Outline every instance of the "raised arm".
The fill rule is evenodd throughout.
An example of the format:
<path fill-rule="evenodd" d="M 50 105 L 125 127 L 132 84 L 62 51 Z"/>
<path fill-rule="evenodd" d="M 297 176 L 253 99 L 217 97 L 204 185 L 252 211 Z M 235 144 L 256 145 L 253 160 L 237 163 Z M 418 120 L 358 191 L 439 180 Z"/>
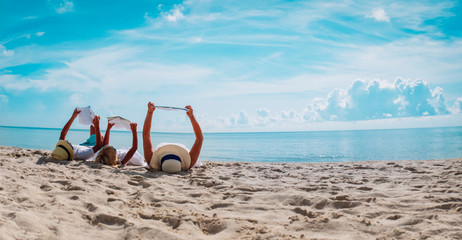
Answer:
<path fill-rule="evenodd" d="M 95 124 L 91 125 L 90 126 L 90 136 L 94 134 L 96 134 L 96 127 L 93 125 Z"/>
<path fill-rule="evenodd" d="M 133 138 L 132 141 L 132 148 L 129 150 L 124 158 L 121 163 L 125 166 L 130 160 L 133 156 L 136 151 L 138 146 L 137 129 L 137 124 L 135 123 L 131 123 L 130 125 L 132 133 Z"/>
<path fill-rule="evenodd" d="M 190 118 L 191 124 L 192 124 L 196 139 L 189 153 L 191 159 L 191 163 L 189 168 L 193 167 L 197 161 L 200 153 L 203 141 L 203 135 L 200 127 L 197 121 L 194 116 L 192 107 L 189 105 L 184 108 L 188 108 L 188 112 L 186 112 L 187 116 Z"/>
<path fill-rule="evenodd" d="M 105 134 L 103 142 L 103 146 L 109 145 L 110 133 L 111 128 L 116 124 L 112 123 L 109 123 L 108 121 L 108 124 Z"/>
<path fill-rule="evenodd" d="M 94 153 L 95 153 L 102 148 L 103 144 L 103 141 L 101 136 L 100 125 L 100 116 L 95 116 L 93 119 L 93 123 L 94 129 L 96 136 L 96 144 L 93 148 Z"/>
<path fill-rule="evenodd" d="M 151 136 L 151 126 L 153 113 L 155 109 L 155 105 L 149 101 L 148 105 L 148 109 L 143 127 L 143 148 L 145 160 L 149 166 L 151 161 L 151 160 L 154 150 L 152 145 Z"/>
<path fill-rule="evenodd" d="M 81 111 L 77 110 L 77 108 L 75 108 L 73 113 L 71 117 L 68 121 L 63 128 L 61 132 L 61 134 L 59 139 L 61 140 L 65 140 L 65 138 L 73 122 L 78 115 Z"/>

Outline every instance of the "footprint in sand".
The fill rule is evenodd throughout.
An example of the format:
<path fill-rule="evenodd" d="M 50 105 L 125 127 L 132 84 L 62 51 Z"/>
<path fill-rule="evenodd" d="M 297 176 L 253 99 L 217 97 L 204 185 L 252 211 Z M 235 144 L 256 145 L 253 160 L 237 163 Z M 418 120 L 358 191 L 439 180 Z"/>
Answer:
<path fill-rule="evenodd" d="M 142 186 L 143 188 L 147 188 L 151 186 L 152 185 L 147 182 L 146 182 L 144 177 L 138 176 L 133 176 L 127 183 L 134 186 Z"/>
<path fill-rule="evenodd" d="M 123 203 L 124 201 L 122 199 L 114 198 L 107 198 L 107 202 L 111 202 L 120 201 Z"/>
<path fill-rule="evenodd" d="M 168 217 L 164 217 L 162 221 L 168 225 L 169 226 L 173 228 L 171 229 L 174 229 L 178 228 L 181 223 L 181 219 L 177 217 L 167 216 Z"/>
<path fill-rule="evenodd" d="M 90 212 L 92 212 L 96 211 L 97 207 L 93 204 L 92 203 L 88 203 L 87 202 L 86 207 Z"/>
<path fill-rule="evenodd" d="M 223 184 L 223 182 L 219 182 L 214 180 L 207 180 L 195 179 L 191 179 L 190 182 L 191 184 L 196 183 L 198 187 L 199 186 L 203 186 L 207 188 L 209 188 Z"/>
<path fill-rule="evenodd" d="M 327 199 L 323 199 L 319 201 L 314 204 L 314 207 L 319 210 L 324 208 L 328 203 L 328 200 Z"/>
<path fill-rule="evenodd" d="M 227 225 L 220 219 L 212 218 L 214 219 L 207 219 L 201 218 L 196 222 L 195 222 L 201 229 L 205 234 L 209 235 L 213 235 L 218 233 L 222 231 L 227 228 Z"/>
<path fill-rule="evenodd" d="M 337 196 L 334 198 L 332 198 L 330 199 L 334 201 L 331 204 L 334 208 L 339 209 L 348 208 L 352 208 L 361 205 L 361 202 L 355 201 L 350 200 L 349 196 L 345 195 L 341 195 L 343 196 Z"/>
<path fill-rule="evenodd" d="M 196 198 L 202 197 L 201 196 L 204 194 L 200 193 L 193 193 L 188 195 L 191 197 Z"/>
<path fill-rule="evenodd" d="M 292 206 L 311 206 L 312 204 L 312 202 L 308 199 L 302 196 L 294 196 L 287 200 L 286 199 L 286 203 Z"/>
<path fill-rule="evenodd" d="M 116 190 L 121 190 L 122 188 L 118 186 L 111 184 L 107 186 L 110 188 Z"/>
<path fill-rule="evenodd" d="M 60 184 L 64 186 L 66 186 L 70 184 L 70 181 L 64 180 L 59 180 L 55 181 L 52 181 L 52 183 L 56 183 Z"/>
<path fill-rule="evenodd" d="M 79 186 L 74 185 L 70 185 L 66 187 L 65 190 L 68 191 L 85 191 L 85 189 Z"/>
<path fill-rule="evenodd" d="M 363 187 L 359 187 L 356 189 L 364 191 L 370 191 L 374 189 L 369 187 L 364 186 Z"/>
<path fill-rule="evenodd" d="M 343 216 L 343 214 L 334 212 L 332 212 L 331 215 L 332 219 L 337 219 Z"/>
<path fill-rule="evenodd" d="M 349 208 L 353 208 L 358 206 L 362 204 L 360 202 L 346 201 L 335 201 L 333 202 L 332 203 L 333 207 L 337 209 Z"/>
<path fill-rule="evenodd" d="M 405 226 L 416 225 L 424 221 L 421 219 L 417 219 L 411 218 L 413 219 L 408 219 L 403 221 L 400 225 Z"/>
<path fill-rule="evenodd" d="M 267 190 L 263 188 L 259 188 L 247 186 L 242 186 L 244 187 L 238 187 L 235 189 L 240 191 L 247 192 L 253 192 L 251 193 L 256 192 L 263 191 Z"/>
<path fill-rule="evenodd" d="M 181 217 L 169 216 L 160 216 L 155 214 L 153 215 L 147 215 L 143 213 L 138 213 L 139 217 L 146 220 L 160 220 L 165 223 L 173 229 L 174 229 L 178 228 L 181 223 L 182 222 Z"/>
<path fill-rule="evenodd" d="M 225 208 L 230 207 L 235 205 L 231 203 L 217 203 L 219 204 L 215 204 L 210 207 L 210 209 Z"/>
<path fill-rule="evenodd" d="M 310 218 L 315 218 L 319 216 L 318 214 L 310 211 L 307 211 L 298 207 L 296 209 L 295 207 L 292 211 L 303 216 Z"/>
<path fill-rule="evenodd" d="M 44 191 L 50 191 L 54 188 L 50 186 L 45 184 L 45 185 L 40 186 L 40 189 Z"/>
<path fill-rule="evenodd" d="M 392 220 L 397 220 L 401 218 L 403 216 L 399 215 L 393 215 L 388 217 L 385 219 Z"/>
<path fill-rule="evenodd" d="M 221 180 L 226 180 L 224 181 L 231 179 L 231 177 L 227 176 L 219 176 L 220 181 Z"/>
<path fill-rule="evenodd" d="M 62 190 L 69 191 L 84 191 L 86 190 L 82 187 L 76 185 L 72 185 L 70 181 L 64 180 L 59 180 L 57 181 L 52 181 L 52 183 L 56 183 L 61 185 L 63 186 Z"/>
<path fill-rule="evenodd" d="M 243 195 L 239 195 L 239 197 L 242 201 L 246 201 L 246 202 L 250 200 L 251 199 L 253 198 L 251 196 Z"/>
<path fill-rule="evenodd" d="M 123 226 L 127 225 L 127 220 L 123 218 L 115 216 L 113 216 L 105 214 L 98 214 L 92 219 L 91 220 L 92 225 L 104 224 L 107 225 L 114 225 Z"/>

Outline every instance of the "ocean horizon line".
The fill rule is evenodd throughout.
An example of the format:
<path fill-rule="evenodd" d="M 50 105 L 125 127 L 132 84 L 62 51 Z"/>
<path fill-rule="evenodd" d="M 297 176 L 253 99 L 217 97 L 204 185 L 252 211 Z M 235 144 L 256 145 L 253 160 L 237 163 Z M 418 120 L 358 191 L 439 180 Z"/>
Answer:
<path fill-rule="evenodd" d="M 421 129 L 426 129 L 449 128 L 462 128 L 462 125 L 458 126 L 449 126 L 427 127 L 407 127 L 385 128 L 376 128 L 354 129 L 341 129 L 321 130 L 317 130 L 283 131 L 247 131 L 225 132 L 203 132 L 203 134 L 236 134 L 259 133 L 298 133 L 321 132 L 346 132 L 369 131 L 394 130 L 416 129 L 414 130 Z M 25 129 L 38 130 L 55 130 L 59 131 L 63 128 L 40 127 L 18 126 L 10 126 L 0 125 L 0 127 L 5 128 Z M 172 134 L 193 134 L 193 132 L 169 132 L 151 131 L 151 133 Z M 129 130 L 111 129 L 111 132 L 130 133 L 131 131 Z M 89 129 L 71 128 L 70 127 L 69 131 L 76 131 L 78 132 L 89 131 Z M 137 131 L 137 133 L 142 133 L 142 131 Z M 102 129 L 101 132 L 107 131 Z"/>

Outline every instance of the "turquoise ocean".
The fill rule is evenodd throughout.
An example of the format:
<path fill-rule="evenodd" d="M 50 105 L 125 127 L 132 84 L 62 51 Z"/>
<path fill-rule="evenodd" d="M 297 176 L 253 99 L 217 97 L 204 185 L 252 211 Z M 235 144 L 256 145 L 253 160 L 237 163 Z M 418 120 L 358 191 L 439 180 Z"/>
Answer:
<path fill-rule="evenodd" d="M 389 160 L 419 160 L 457 158 L 462 157 L 462 127 L 448 127 L 444 128 L 430 128 L 408 129 L 375 130 L 334 131 L 288 132 L 240 133 L 206 133 L 200 157 L 202 161 L 236 161 L 259 162 L 339 162 Z M 61 129 L 17 127 L 0 127 L 0 145 L 37 149 L 53 149 L 59 137 Z M 156 133 L 151 134 L 154 146 L 162 142 L 173 142 L 182 143 L 190 148 L 194 141 L 194 135 L 190 133 Z M 131 132 L 125 131 L 111 131 L 111 144 L 117 148 L 131 147 L 132 139 Z M 71 129 L 66 138 L 74 144 L 83 143 L 89 136 L 89 131 Z M 143 154 L 141 131 L 138 135 L 139 140 L 138 151 Z"/>

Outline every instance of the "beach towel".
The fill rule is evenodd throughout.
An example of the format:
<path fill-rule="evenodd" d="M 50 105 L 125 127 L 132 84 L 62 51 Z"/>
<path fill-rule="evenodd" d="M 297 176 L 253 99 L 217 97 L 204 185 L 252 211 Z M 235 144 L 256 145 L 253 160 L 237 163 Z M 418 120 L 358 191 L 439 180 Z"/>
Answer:
<path fill-rule="evenodd" d="M 109 117 L 107 118 L 109 123 L 113 123 L 116 124 L 112 127 L 117 128 L 124 128 L 128 130 L 131 130 L 130 126 L 131 122 L 127 119 L 123 118 L 119 116 L 115 116 L 113 117 Z"/>
<path fill-rule="evenodd" d="M 94 117 L 95 115 L 90 106 L 86 107 L 77 107 L 77 110 L 81 111 L 78 116 L 79 116 L 79 124 L 86 125 L 91 125 Z"/>

